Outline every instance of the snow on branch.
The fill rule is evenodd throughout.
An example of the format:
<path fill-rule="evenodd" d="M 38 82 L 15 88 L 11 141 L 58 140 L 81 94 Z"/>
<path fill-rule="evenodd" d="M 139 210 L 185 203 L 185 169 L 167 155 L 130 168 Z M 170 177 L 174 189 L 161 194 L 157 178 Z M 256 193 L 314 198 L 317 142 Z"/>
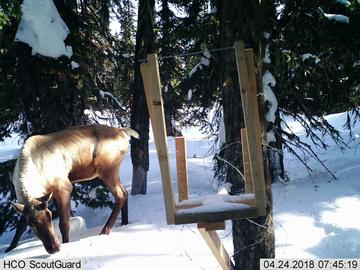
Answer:
<path fill-rule="evenodd" d="M 314 59 L 316 64 L 320 62 L 321 60 L 315 55 L 308 53 L 306 53 L 301 56 L 302 57 L 302 61 L 304 61 L 310 58 Z"/>
<path fill-rule="evenodd" d="M 344 15 L 337 14 L 333 14 L 323 13 L 326 18 L 330 20 L 334 20 L 336 22 L 340 23 L 344 23 L 349 24 L 349 17 Z"/>
<path fill-rule="evenodd" d="M 80 67 L 80 64 L 76 63 L 78 62 L 72 61 L 71 60 L 71 64 L 70 62 L 72 69 L 76 69 Z"/>
<path fill-rule="evenodd" d="M 38 54 L 56 59 L 63 55 L 69 58 L 73 55 L 72 46 L 66 46 L 64 41 L 70 32 L 67 26 L 60 16 L 54 4 L 53 0 L 24 0 L 21 6 L 22 14 L 21 20 L 15 37 L 15 41 L 26 43 L 32 48 L 32 55 Z"/>
<path fill-rule="evenodd" d="M 111 98 L 109 99 L 111 99 L 117 104 L 119 108 L 123 109 L 123 108 L 120 102 L 119 101 L 112 93 L 100 90 L 99 89 L 99 94 L 103 97 L 101 98 L 105 98 L 107 96 Z"/>
<path fill-rule="evenodd" d="M 191 77 L 198 71 L 203 69 L 204 66 L 209 66 L 210 62 L 211 55 L 209 51 L 207 49 L 205 52 L 204 50 L 203 56 L 200 63 L 196 64 L 190 72 L 188 76 Z"/>
<path fill-rule="evenodd" d="M 350 4 L 351 3 L 347 0 L 336 0 L 336 2 L 342 4 L 346 6 L 349 6 Z"/>
<path fill-rule="evenodd" d="M 353 65 L 354 69 L 356 67 L 359 67 L 360 65 L 360 60 L 358 60 L 354 62 Z"/>

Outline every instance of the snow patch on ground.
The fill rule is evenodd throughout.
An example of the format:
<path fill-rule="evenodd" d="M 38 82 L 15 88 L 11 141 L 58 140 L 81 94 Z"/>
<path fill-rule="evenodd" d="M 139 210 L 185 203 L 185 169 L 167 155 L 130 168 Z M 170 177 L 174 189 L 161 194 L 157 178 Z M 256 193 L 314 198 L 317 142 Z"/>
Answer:
<path fill-rule="evenodd" d="M 17 158 L 19 153 L 20 143 L 19 145 L 20 138 L 18 134 L 13 134 L 12 136 L 7 138 L 2 142 L 0 142 L 0 163 L 3 162 Z"/>

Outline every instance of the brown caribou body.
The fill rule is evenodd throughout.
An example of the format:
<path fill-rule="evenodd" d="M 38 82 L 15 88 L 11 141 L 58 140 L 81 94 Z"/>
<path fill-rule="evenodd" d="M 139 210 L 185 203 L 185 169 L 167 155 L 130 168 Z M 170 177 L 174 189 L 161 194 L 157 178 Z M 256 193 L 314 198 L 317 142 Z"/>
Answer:
<path fill-rule="evenodd" d="M 109 234 L 122 208 L 122 224 L 127 224 L 127 200 L 128 194 L 119 179 L 119 167 L 128 150 L 130 136 L 138 138 L 138 133 L 129 128 L 116 128 L 100 125 L 74 127 L 47 135 L 39 135 L 31 137 L 27 140 L 22 148 L 14 170 L 13 182 L 18 202 L 12 204 L 22 215 L 13 240 L 6 252 L 16 247 L 28 224 L 43 243 L 48 253 L 54 253 L 60 250 L 60 244 L 54 233 L 51 212 L 47 207 L 51 196 L 56 201 L 59 218 L 59 226 L 62 237 L 63 243 L 69 242 L 70 202 L 70 198 L 73 187 L 72 182 L 87 180 L 99 177 L 115 197 L 115 206 L 101 233 Z"/>

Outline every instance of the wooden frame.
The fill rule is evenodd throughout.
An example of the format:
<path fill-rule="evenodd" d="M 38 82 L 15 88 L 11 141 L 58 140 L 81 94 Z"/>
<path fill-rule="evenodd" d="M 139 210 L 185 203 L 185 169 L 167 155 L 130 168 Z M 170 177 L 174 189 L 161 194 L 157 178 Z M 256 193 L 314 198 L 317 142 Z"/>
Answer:
<path fill-rule="evenodd" d="M 253 50 L 249 49 L 245 50 L 243 42 L 237 41 L 234 45 L 240 87 L 240 91 L 244 116 L 246 131 L 245 132 L 248 145 L 248 151 L 252 180 L 256 201 L 257 214 L 260 216 L 265 215 L 266 203 L 264 168 L 262 155 L 261 132 L 257 95 L 256 76 L 255 70 Z"/>
<path fill-rule="evenodd" d="M 243 155 L 245 174 L 246 192 L 254 195 L 254 200 L 248 197 L 242 198 L 241 196 L 232 200 L 226 201 L 233 204 L 227 208 L 212 210 L 200 209 L 203 204 L 195 203 L 190 200 L 187 204 L 175 203 L 172 181 L 170 170 L 164 112 L 159 71 L 156 54 L 148 54 L 147 63 L 141 63 L 141 69 L 146 95 L 158 156 L 162 178 L 164 200 L 166 212 L 166 217 L 168 224 L 202 223 L 219 222 L 229 219 L 236 219 L 253 217 L 264 215 L 266 203 L 264 172 L 261 141 L 261 130 L 260 126 L 255 73 L 252 50 L 245 50 L 242 42 L 236 42 L 234 46 L 240 84 L 240 89 L 246 129 L 241 131 L 242 137 Z M 189 195 L 187 179 L 186 162 L 178 159 L 177 163 L 178 169 L 178 178 L 179 202 L 187 199 Z M 184 160 L 186 151 L 184 146 L 182 150 L 177 150 L 177 156 L 181 154 Z M 184 139 L 178 138 L 175 143 L 185 145 Z M 238 208 L 234 205 L 239 204 Z M 244 204 L 248 206 L 244 208 Z"/>
<path fill-rule="evenodd" d="M 247 133 L 245 128 L 241 129 L 242 146 L 243 160 L 243 172 L 245 180 L 245 193 L 254 193 L 254 190 L 252 177 L 250 163 L 249 151 L 249 147 L 247 139 Z"/>
<path fill-rule="evenodd" d="M 175 139 L 176 151 L 176 164 L 177 172 L 178 194 L 178 201 L 180 202 L 189 198 L 188 176 L 187 170 L 186 153 L 186 142 L 184 137 L 176 137 Z"/>
<path fill-rule="evenodd" d="M 244 49 L 244 43 L 238 40 L 234 45 L 240 87 L 240 91 L 245 122 L 245 129 L 241 129 L 244 166 L 245 190 L 247 194 L 235 196 L 221 197 L 225 205 L 214 209 L 205 206 L 205 201 L 197 199 L 189 199 L 186 158 L 185 138 L 176 138 L 176 147 L 179 204 L 175 204 L 175 200 L 169 162 L 167 139 L 159 70 L 156 54 L 148 54 L 146 63 L 141 63 L 141 70 L 149 113 L 150 117 L 161 171 L 166 218 L 168 224 L 176 224 L 197 223 L 199 231 L 211 249 L 214 255 L 218 260 L 223 269 L 231 269 L 233 265 L 215 230 L 225 228 L 224 220 L 255 217 L 265 215 L 266 200 L 264 171 L 261 140 L 261 129 L 260 124 L 254 61 L 253 49 Z"/>

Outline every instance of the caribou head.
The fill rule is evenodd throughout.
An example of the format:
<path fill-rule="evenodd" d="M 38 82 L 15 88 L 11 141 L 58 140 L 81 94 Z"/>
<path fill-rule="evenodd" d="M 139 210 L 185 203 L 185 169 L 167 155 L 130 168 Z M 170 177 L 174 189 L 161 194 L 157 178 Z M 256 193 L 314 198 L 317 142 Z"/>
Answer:
<path fill-rule="evenodd" d="M 52 222 L 52 214 L 48 207 L 48 202 L 51 198 L 53 192 L 51 192 L 38 199 L 32 199 L 27 202 L 23 204 L 16 203 L 12 203 L 13 207 L 20 213 L 25 216 L 28 224 L 37 237 L 41 240 L 44 246 L 48 253 L 52 254 L 58 252 L 60 249 L 60 243 L 55 234 Z"/>

